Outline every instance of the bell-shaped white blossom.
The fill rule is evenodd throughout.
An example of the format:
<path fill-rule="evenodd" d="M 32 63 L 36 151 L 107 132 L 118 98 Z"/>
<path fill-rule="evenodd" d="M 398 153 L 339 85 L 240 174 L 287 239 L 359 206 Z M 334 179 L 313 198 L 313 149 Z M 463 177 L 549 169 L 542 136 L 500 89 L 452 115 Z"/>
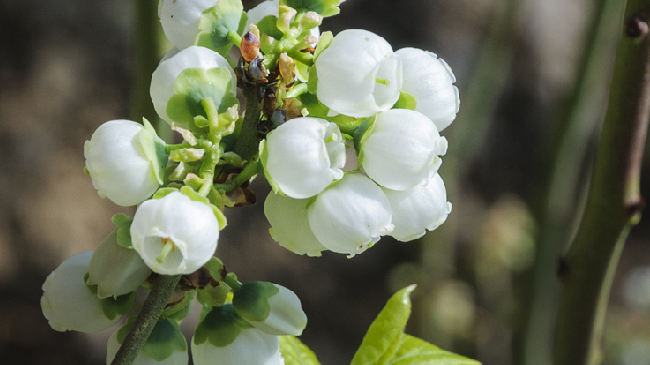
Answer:
<path fill-rule="evenodd" d="M 92 251 L 86 251 L 75 255 L 65 261 L 51 273 L 48 276 L 42 287 L 43 293 L 40 304 L 43 313 L 52 329 L 59 331 L 73 330 L 88 333 L 95 333 L 110 327 L 120 320 L 120 315 L 110 320 L 103 311 L 101 301 L 87 286 L 84 278 L 88 270 L 88 266 L 92 255 Z"/>
<path fill-rule="evenodd" d="M 392 207 L 392 222 L 395 227 L 390 235 L 398 240 L 405 242 L 422 237 L 426 233 L 426 229 L 430 231 L 435 229 L 445 221 L 452 208 L 451 203 L 447 201 L 445 186 L 443 181 L 439 175 L 435 174 L 432 178 L 428 179 L 425 184 L 418 185 L 409 189 L 402 191 L 398 191 L 387 189 L 383 189 Z"/>
<path fill-rule="evenodd" d="M 307 216 L 307 205 L 310 199 L 295 199 L 273 193 L 269 193 L 264 204 L 264 212 L 266 217 L 271 225 L 270 231 L 272 238 L 276 241 L 283 247 L 297 254 L 312 256 L 321 256 L 321 252 L 327 249 L 316 239 L 310 227 Z"/>
<path fill-rule="evenodd" d="M 300 336 L 307 323 L 307 318 L 302 308 L 300 300 L 294 292 L 280 285 L 267 282 L 254 281 L 245 283 L 234 293 L 233 305 L 235 312 L 256 328 L 266 333 L 279 336 L 284 335 Z"/>
<path fill-rule="evenodd" d="M 445 155 L 447 148 L 447 140 L 439 135 L 435 124 L 420 112 L 402 109 L 394 109 L 378 114 L 374 122 L 364 134 L 361 141 L 359 161 L 367 175 L 380 185 L 395 190 L 404 190 L 422 183 L 436 172 L 441 162 L 440 156 Z"/>
<path fill-rule="evenodd" d="M 333 184 L 317 196 L 315 201 L 308 207 L 308 217 L 310 226 L 314 234 L 324 247 L 334 252 L 352 255 L 360 253 L 378 241 L 382 235 L 389 234 L 393 229 L 390 204 L 383 192 L 373 181 L 359 173 L 349 173 L 341 180 Z"/>
<path fill-rule="evenodd" d="M 398 99 L 402 85 L 402 69 L 399 58 L 395 56 L 390 45 L 381 37 L 369 31 L 356 29 L 350 29 L 341 32 L 334 37 L 330 45 L 320 54 L 315 63 L 318 78 L 317 85 L 317 95 L 319 100 L 333 111 L 342 114 L 354 117 L 368 117 L 378 112 L 390 109 Z"/>
<path fill-rule="evenodd" d="M 163 30 L 165 34 L 170 41 L 176 48 L 181 49 L 194 45 L 197 37 L 199 21 L 204 11 L 216 5 L 219 0 L 160 0 L 159 4 L 158 13 Z"/>
<path fill-rule="evenodd" d="M 169 99 L 175 94 L 174 85 L 177 78 L 185 69 L 196 68 L 207 70 L 215 68 L 225 68 L 231 73 L 232 91 L 236 90 L 236 79 L 233 71 L 225 58 L 218 53 L 204 47 L 196 46 L 192 46 L 182 50 L 166 59 L 163 59 L 152 75 L 152 79 L 150 87 L 150 93 L 155 110 L 161 118 L 167 121 L 171 121 L 167 113 L 167 106 Z M 177 1 L 178 4 L 183 4 L 183 1 Z"/>
<path fill-rule="evenodd" d="M 179 192 L 173 192 L 161 198 L 145 201 L 137 208 L 130 230 L 132 245 L 145 262 L 154 272 L 164 275 L 188 274 L 195 271 L 211 258 L 216 249 L 219 236 L 219 223 L 211 208 L 207 204 L 193 200 Z"/>
<path fill-rule="evenodd" d="M 187 365 L 189 362 L 189 355 L 187 348 L 183 351 L 176 349 L 166 358 L 160 361 L 148 356 L 146 352 L 141 350 L 133 361 L 131 365 Z M 107 342 L 106 365 L 110 365 L 114 359 L 120 347 L 117 337 L 119 331 L 115 331 L 109 338 Z"/>
<path fill-rule="evenodd" d="M 87 282 L 90 285 L 97 285 L 97 295 L 99 298 L 116 297 L 135 291 L 152 272 L 135 250 L 123 247 L 118 244 L 116 240 L 116 233 L 114 230 L 100 245 L 94 252 L 90 261 L 88 272 L 89 276 Z"/>
<path fill-rule="evenodd" d="M 84 154 L 86 161 L 86 169 L 91 177 L 93 186 L 97 189 L 100 196 L 108 198 L 116 204 L 123 206 L 129 206 L 137 204 L 143 201 L 153 194 L 159 186 L 152 163 L 145 154 L 138 138 L 143 129 L 141 124 L 128 120 L 111 120 L 101 125 L 93 134 L 90 140 L 85 142 L 84 149 Z"/>
<path fill-rule="evenodd" d="M 291 197 L 300 199 L 310 197 L 319 193 L 334 180 L 340 179 L 343 175 L 342 169 L 345 164 L 345 146 L 337 125 L 320 118 L 301 117 L 289 120 L 268 134 L 265 141 L 261 143 L 261 159 L 265 169 L 265 175 L 276 192 L 281 192 Z"/>
<path fill-rule="evenodd" d="M 247 328 L 241 330 L 233 342 L 225 346 L 216 346 L 208 342 L 196 344 L 193 336 L 191 342 L 191 348 L 193 361 L 195 365 L 213 365 L 218 360 L 219 365 L 284 365 L 284 360 L 280 353 L 278 336 L 267 334 L 255 328 Z"/>
<path fill-rule="evenodd" d="M 451 124 L 459 110 L 460 102 L 458 88 L 453 84 L 456 80 L 451 68 L 443 59 L 439 58 L 433 53 L 414 48 L 402 48 L 394 53 L 400 59 L 403 69 L 403 77 L 402 90 L 414 97 L 416 103 L 415 110 L 424 114 L 434 122 L 440 132 Z"/>

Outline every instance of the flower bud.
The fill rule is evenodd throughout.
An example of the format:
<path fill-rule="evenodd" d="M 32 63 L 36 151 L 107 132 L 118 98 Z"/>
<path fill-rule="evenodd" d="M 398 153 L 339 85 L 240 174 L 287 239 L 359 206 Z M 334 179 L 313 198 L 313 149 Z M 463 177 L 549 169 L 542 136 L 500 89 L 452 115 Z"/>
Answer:
<path fill-rule="evenodd" d="M 147 133 L 141 124 L 129 120 L 111 120 L 101 125 L 93 134 L 90 140 L 85 142 L 84 149 L 84 154 L 86 161 L 86 169 L 91 177 L 93 186 L 97 189 L 100 196 L 108 198 L 116 204 L 122 206 L 128 206 L 138 204 L 152 195 L 159 186 L 159 182 L 155 174 L 152 162 L 145 153 L 139 139 L 140 133 Z"/>
<path fill-rule="evenodd" d="M 207 204 L 193 200 L 179 192 L 173 192 L 159 199 L 149 200 L 142 203 L 137 210 L 130 228 L 130 232 L 133 246 L 144 261 L 154 272 L 164 275 L 188 274 L 194 272 L 210 259 L 216 250 L 219 233 L 219 223 L 211 208 Z"/>
<path fill-rule="evenodd" d="M 440 157 L 446 153 L 447 145 L 447 140 L 438 133 L 435 124 L 420 112 L 402 109 L 394 109 L 378 114 L 375 120 L 361 138 L 360 147 L 359 161 L 367 175 L 380 185 L 395 190 L 404 190 L 422 183 L 436 172 L 441 162 Z"/>
<path fill-rule="evenodd" d="M 135 291 L 151 273 L 149 269 L 135 250 L 123 247 L 118 244 L 116 238 L 116 231 L 112 231 L 94 252 L 89 264 L 87 284 L 92 285 L 97 285 L 97 295 L 99 298 L 116 297 Z"/>
<path fill-rule="evenodd" d="M 165 34 L 170 41 L 176 48 L 181 49 L 194 45 L 197 37 L 199 21 L 204 11 L 216 5 L 219 0 L 160 0 L 159 4 L 158 13 L 163 30 Z"/>
<path fill-rule="evenodd" d="M 119 315 L 110 320 L 103 311 L 101 301 L 86 285 L 84 278 L 88 270 L 88 265 L 91 259 L 92 251 L 86 251 L 75 255 L 65 261 L 49 275 L 42 287 L 43 293 L 41 300 L 41 309 L 51 328 L 58 331 L 64 331 L 71 330 L 89 333 L 95 333 L 110 327 L 119 320 Z"/>
<path fill-rule="evenodd" d="M 312 256 L 321 256 L 321 252 L 327 249 L 316 239 L 310 227 L 307 216 L 307 205 L 310 199 L 295 199 L 283 196 L 279 194 L 269 193 L 264 204 L 264 212 L 266 217 L 271 225 L 270 231 L 272 238 L 278 242 L 281 246 L 297 254 Z"/>
<path fill-rule="evenodd" d="M 132 363 L 134 365 L 187 365 L 189 361 L 189 355 L 186 341 L 178 326 L 174 321 L 166 320 L 161 320 L 155 326 L 152 332 Z M 112 333 L 107 342 L 106 364 L 110 365 L 124 340 L 128 331 L 124 331 L 124 327 Z M 130 326 L 127 323 L 126 327 Z"/>
<path fill-rule="evenodd" d="M 428 179 L 425 184 L 419 185 L 403 191 L 398 191 L 387 189 L 383 189 L 391 205 L 393 214 L 392 221 L 395 226 L 391 236 L 400 241 L 406 242 L 412 240 L 422 237 L 427 230 L 431 231 L 435 229 L 445 221 L 452 208 L 451 203 L 447 201 L 444 183 L 437 173 L 432 178 Z"/>
<path fill-rule="evenodd" d="M 236 313 L 256 328 L 266 333 L 279 336 L 284 335 L 300 336 L 307 323 L 307 318 L 302 309 L 301 302 L 294 292 L 280 285 L 274 284 L 267 282 L 255 281 L 243 284 L 234 294 L 233 305 Z"/>
<path fill-rule="evenodd" d="M 335 124 L 319 118 L 302 117 L 289 120 L 268 134 L 265 141 L 260 144 L 260 153 L 266 176 L 276 192 L 281 192 L 291 197 L 300 199 L 309 197 L 319 193 L 334 180 L 340 179 L 343 175 L 342 169 L 345 164 L 345 149 L 339 129 Z"/>
<path fill-rule="evenodd" d="M 283 365 L 284 361 L 279 350 L 279 338 L 251 327 L 235 313 L 231 305 L 216 307 L 209 311 L 198 325 L 191 341 L 191 348 L 194 365 L 209 365 L 214 364 L 217 358 L 220 365 Z"/>
<path fill-rule="evenodd" d="M 440 132 L 452 123 L 458 112 L 460 103 L 458 89 L 453 84 L 456 80 L 452 70 L 445 61 L 439 58 L 433 53 L 414 48 L 403 48 L 394 53 L 401 61 L 403 72 L 403 79 L 402 90 L 415 98 L 416 103 L 415 110 L 421 112 L 433 121 Z"/>
<path fill-rule="evenodd" d="M 364 251 L 379 240 L 381 235 L 389 234 L 392 230 L 390 204 L 383 192 L 374 182 L 359 173 L 350 173 L 318 195 L 316 199 L 308 208 L 308 216 L 309 224 L 314 234 L 321 244 L 333 252 L 354 255 Z"/>
<path fill-rule="evenodd" d="M 391 46 L 381 37 L 369 31 L 356 29 L 350 29 L 341 32 L 334 38 L 328 48 L 322 51 L 315 63 L 318 78 L 317 87 L 317 95 L 319 100 L 333 111 L 342 114 L 354 117 L 368 117 L 380 111 L 389 110 L 399 98 L 400 89 L 402 85 L 402 70 L 399 59 L 393 55 Z"/>
<path fill-rule="evenodd" d="M 174 84 L 177 78 L 185 69 L 196 68 L 204 70 L 209 70 L 215 68 L 225 68 L 230 72 L 233 92 L 236 88 L 234 71 L 230 67 L 226 59 L 216 52 L 204 47 L 192 46 L 182 50 L 168 58 L 163 60 L 152 74 L 152 79 L 150 89 L 150 93 L 155 110 L 161 118 L 167 121 L 172 121 L 167 113 L 167 105 L 169 100 L 175 93 Z M 181 5 L 185 2 L 177 1 Z"/>

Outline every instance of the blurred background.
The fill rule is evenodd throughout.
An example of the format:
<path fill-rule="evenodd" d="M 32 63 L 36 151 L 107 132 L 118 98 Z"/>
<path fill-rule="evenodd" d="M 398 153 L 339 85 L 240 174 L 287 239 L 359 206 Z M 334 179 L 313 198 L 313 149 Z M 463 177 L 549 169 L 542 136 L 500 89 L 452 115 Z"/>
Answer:
<path fill-rule="evenodd" d="M 321 29 L 336 32 L 348 28 L 365 28 L 384 36 L 397 49 L 410 45 L 435 52 L 453 67 L 462 99 L 459 118 L 444 133 L 451 145 L 441 169 L 454 210 L 446 224 L 421 240 L 404 244 L 385 238 L 367 252 L 352 259 L 326 252 L 320 259 L 294 255 L 271 240 L 261 204 L 269 188 L 260 178 L 252 185 L 259 199 L 257 205 L 227 211 L 229 226 L 221 235 L 217 255 L 244 280 L 269 280 L 292 288 L 301 298 L 310 322 L 302 338 L 326 365 L 348 363 L 372 320 L 393 292 L 411 283 L 418 283 L 408 332 L 448 349 L 481 360 L 485 365 L 547 365 L 556 299 L 555 264 L 577 221 L 605 105 L 615 40 L 619 30 L 621 5 L 611 0 L 349 0 L 341 6 L 341 15 L 326 19 Z M 117 212 L 130 213 L 98 197 L 83 169 L 83 143 L 100 124 L 111 119 L 153 117 L 146 104 L 151 70 L 168 46 L 160 39 L 146 38 L 147 29 L 157 25 L 155 0 L 84 1 L 80 0 L 0 0 L 0 357 L 4 364 L 102 364 L 105 356 L 105 341 L 113 329 L 91 336 L 51 331 L 40 311 L 41 286 L 47 274 L 72 254 L 95 248 L 112 229 L 110 217 Z M 606 365 L 650 365 L 650 227 L 646 219 L 633 229 L 616 276 L 607 319 L 603 358 Z M 650 196 L 647 158 L 642 181 L 642 196 Z M 196 313 L 182 327 L 190 334 Z M 247 9 L 259 2 L 244 0 Z"/>

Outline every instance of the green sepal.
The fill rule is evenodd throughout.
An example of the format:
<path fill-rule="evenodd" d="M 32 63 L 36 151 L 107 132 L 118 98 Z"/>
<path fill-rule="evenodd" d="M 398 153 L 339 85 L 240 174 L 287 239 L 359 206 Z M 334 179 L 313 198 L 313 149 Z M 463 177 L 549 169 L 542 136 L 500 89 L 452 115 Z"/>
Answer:
<path fill-rule="evenodd" d="M 410 285 L 394 294 L 388 301 L 377 317 L 370 326 L 359 348 L 356 352 L 350 365 L 360 365 L 385 364 L 387 360 L 391 359 L 398 349 L 403 332 L 411 312 L 411 306 L 410 295 L 415 288 L 415 285 Z"/>
<path fill-rule="evenodd" d="M 313 94 L 315 95 L 317 91 L 317 85 L 318 79 L 316 67 L 317 66 L 313 65 L 309 68 L 308 73 L 308 79 L 307 84 L 309 93 Z"/>
<path fill-rule="evenodd" d="M 206 269 L 212 278 L 217 281 L 221 281 L 223 279 L 222 276 L 224 273 L 223 268 L 224 270 L 224 265 L 222 261 L 218 258 L 213 255 L 203 266 L 204 269 Z"/>
<path fill-rule="evenodd" d="M 236 153 L 232 151 L 229 151 L 224 153 L 220 155 L 220 159 L 219 164 L 222 165 L 230 165 L 234 167 L 242 167 L 245 165 L 245 161 L 241 156 Z"/>
<path fill-rule="evenodd" d="M 317 96 L 312 93 L 305 93 L 299 96 L 299 99 L 310 117 L 315 117 L 325 119 L 336 124 L 342 133 L 347 134 L 353 134 L 354 130 L 362 123 L 363 119 L 359 119 L 339 114 L 335 116 L 328 116 L 330 109 L 318 101 Z M 311 82 L 311 75 L 310 80 Z"/>
<path fill-rule="evenodd" d="M 116 240 L 117 244 L 123 247 L 129 249 L 133 249 L 132 245 L 130 233 L 130 226 L 133 220 L 133 218 L 120 213 L 119 213 L 112 216 L 112 222 L 116 229 Z"/>
<path fill-rule="evenodd" d="M 314 352 L 305 345 L 297 338 L 293 336 L 280 336 L 279 339 L 280 351 L 285 362 L 285 365 L 318 365 L 320 364 Z"/>
<path fill-rule="evenodd" d="M 117 297 L 116 298 L 110 297 L 103 299 L 101 299 L 101 306 L 102 310 L 106 317 L 112 320 L 119 316 L 126 314 L 131 308 L 135 300 L 135 292 L 131 292 Z M 96 291 L 98 286 L 94 286 Z"/>
<path fill-rule="evenodd" d="M 198 23 L 198 32 L 195 44 L 201 46 L 214 50 L 225 57 L 232 46 L 232 43 L 227 34 L 232 31 L 241 35 L 244 29 L 247 18 L 246 14 L 243 10 L 243 6 L 241 0 L 219 0 L 215 6 L 204 11 Z"/>
<path fill-rule="evenodd" d="M 194 343 L 198 345 L 205 343 L 209 343 L 217 347 L 224 347 L 234 342 L 234 341 L 242 330 L 252 326 L 238 316 L 232 305 L 228 304 L 222 306 L 214 307 L 206 314 L 196 327 L 194 335 Z"/>
<path fill-rule="evenodd" d="M 161 315 L 161 319 L 167 319 L 176 321 L 180 321 L 186 317 L 189 313 L 193 302 L 195 292 L 192 290 L 184 292 L 183 298 L 179 302 L 165 308 L 165 309 Z"/>
<path fill-rule="evenodd" d="M 356 152 L 358 156 L 358 161 L 360 165 L 363 160 L 363 155 L 361 151 L 362 146 L 365 141 L 368 137 L 374 128 L 375 124 L 375 116 L 363 119 L 360 125 L 356 128 L 354 130 L 352 134 L 354 139 L 354 147 Z"/>
<path fill-rule="evenodd" d="M 170 357 L 173 352 L 181 351 L 184 352 L 188 350 L 187 343 L 179 327 L 178 323 L 172 320 L 161 319 L 156 324 L 147 340 L 143 346 L 141 351 L 149 358 L 153 359 L 160 362 Z M 128 334 L 135 324 L 136 317 L 134 316 L 128 319 L 125 325 L 118 330 L 116 338 L 119 345 L 123 344 Z"/>
<path fill-rule="evenodd" d="M 250 321 L 264 321 L 269 315 L 271 310 L 269 300 L 269 298 L 278 293 L 279 289 L 271 283 L 262 281 L 245 282 L 239 290 L 235 291 L 233 301 L 233 305 L 237 313 L 243 318 Z"/>
<path fill-rule="evenodd" d="M 197 299 L 199 303 L 205 306 L 220 306 L 225 304 L 227 298 L 230 291 L 229 287 L 220 282 L 215 286 L 208 284 L 203 288 L 197 290 Z"/>
<path fill-rule="evenodd" d="M 188 186 L 183 186 L 180 190 L 181 193 L 187 196 L 192 200 L 201 202 L 207 204 L 212 210 L 219 224 L 219 229 L 222 230 L 227 225 L 227 221 L 225 216 L 216 206 L 212 204 L 208 198 L 200 195 L 195 190 Z"/>
<path fill-rule="evenodd" d="M 175 162 L 194 162 L 202 159 L 205 153 L 205 149 L 189 148 L 184 148 L 180 149 L 177 149 L 170 152 L 169 159 Z"/>
<path fill-rule="evenodd" d="M 175 94 L 169 100 L 167 104 L 167 113 L 171 120 L 182 128 L 188 129 L 192 131 L 197 131 L 201 128 L 194 123 L 197 117 L 209 118 L 201 101 L 206 98 L 211 100 L 219 113 L 225 112 L 230 107 L 238 103 L 235 92 L 232 88 L 232 75 L 228 69 L 220 67 L 216 67 L 208 70 L 197 68 L 189 68 L 182 71 L 176 79 L 174 83 L 174 90 Z"/>
<path fill-rule="evenodd" d="M 160 199 L 174 192 L 178 192 L 180 190 L 179 189 L 172 187 L 163 187 L 159 189 L 152 195 L 152 199 Z"/>
<path fill-rule="evenodd" d="M 339 4 L 340 0 L 280 0 L 280 5 L 284 5 L 289 6 L 295 9 L 300 13 L 301 12 L 313 11 L 325 17 L 336 15 L 340 13 Z"/>
<path fill-rule="evenodd" d="M 261 20 L 257 23 L 257 26 L 260 31 L 261 35 L 267 35 L 276 39 L 280 39 L 284 35 L 277 25 L 278 18 L 273 15 L 267 15 Z"/>
<path fill-rule="evenodd" d="M 146 118 L 143 118 L 143 129 L 138 134 L 136 140 L 146 158 L 150 163 L 155 177 L 159 184 L 163 184 L 164 171 L 167 165 L 168 157 L 165 146 L 166 144 L 157 134 L 154 128 Z"/>
<path fill-rule="evenodd" d="M 316 46 L 315 51 L 313 56 L 314 62 L 318 59 L 319 55 L 326 49 L 329 47 L 333 39 L 333 33 L 330 31 L 326 31 L 321 34 L 318 42 Z"/>
<path fill-rule="evenodd" d="M 294 70 L 299 81 L 300 81 L 304 83 L 309 81 L 310 75 L 310 68 L 313 67 L 313 63 L 311 66 L 297 60 L 295 60 L 295 66 Z M 307 86 L 307 91 L 308 89 L 308 84 Z M 294 87 L 296 86 L 295 84 Z"/>
<path fill-rule="evenodd" d="M 422 364 L 437 365 L 480 365 L 480 362 L 456 354 L 448 351 L 443 350 L 434 345 L 415 337 L 403 333 L 399 347 L 390 360 L 384 364 L 391 365 L 418 365 Z"/>
<path fill-rule="evenodd" d="M 416 101 L 415 97 L 414 97 L 410 94 L 403 91 L 400 91 L 400 96 L 397 102 L 393 105 L 393 109 L 402 109 L 415 110 L 417 102 Z"/>

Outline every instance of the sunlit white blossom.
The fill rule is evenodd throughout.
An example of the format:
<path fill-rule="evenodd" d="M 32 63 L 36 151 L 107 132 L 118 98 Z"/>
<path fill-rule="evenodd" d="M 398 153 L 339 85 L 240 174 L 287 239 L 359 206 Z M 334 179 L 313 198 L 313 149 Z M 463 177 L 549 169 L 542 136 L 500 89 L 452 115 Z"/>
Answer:
<path fill-rule="evenodd" d="M 159 4 L 158 13 L 163 30 L 166 36 L 175 47 L 179 49 L 183 49 L 195 44 L 198 31 L 198 26 L 200 18 L 204 11 L 216 5 L 219 0 L 160 0 Z"/>

